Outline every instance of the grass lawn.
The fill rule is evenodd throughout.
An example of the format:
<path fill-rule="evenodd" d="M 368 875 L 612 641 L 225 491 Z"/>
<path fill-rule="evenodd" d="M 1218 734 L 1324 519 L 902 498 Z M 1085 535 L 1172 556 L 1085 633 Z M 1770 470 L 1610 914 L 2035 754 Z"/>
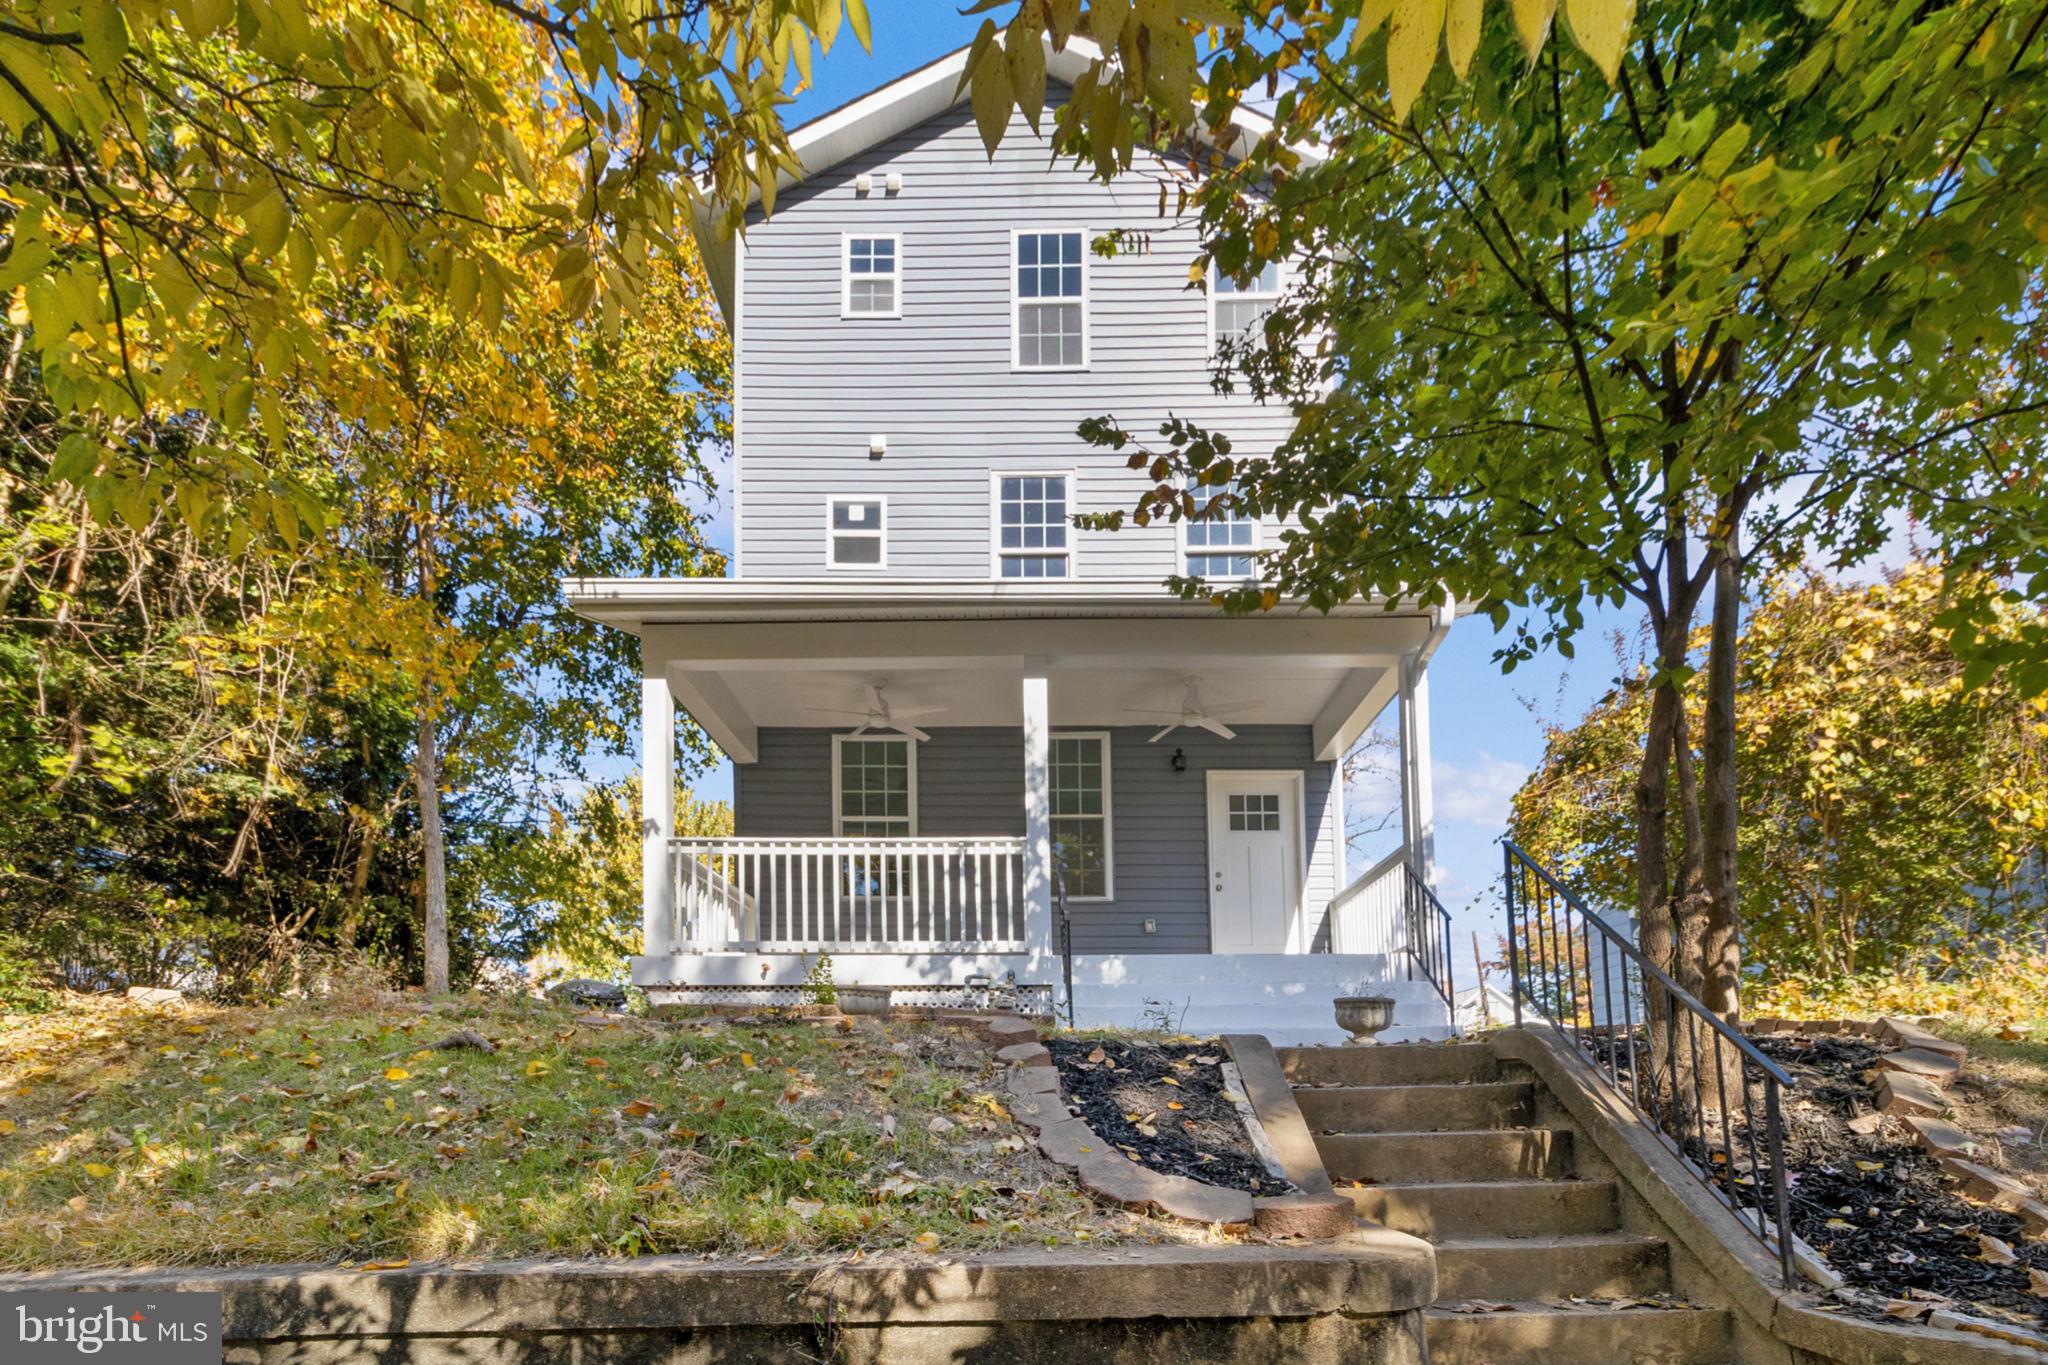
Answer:
<path fill-rule="evenodd" d="M 865 1022 L 579 1022 L 579 1011 L 524 999 L 466 998 L 429 1008 L 416 998 L 371 994 L 273 1007 L 144 1006 L 102 997 L 68 997 L 51 1014 L 0 1021 L 0 1269 L 307 1261 L 378 1267 L 409 1260 L 676 1252 L 756 1256 L 903 1249 L 918 1252 L 1194 1235 L 1093 1206 L 1022 1140 L 996 1094 L 997 1070 L 981 1045 L 940 1026 Z M 496 1052 L 430 1046 L 465 1027 L 496 1043 Z"/>

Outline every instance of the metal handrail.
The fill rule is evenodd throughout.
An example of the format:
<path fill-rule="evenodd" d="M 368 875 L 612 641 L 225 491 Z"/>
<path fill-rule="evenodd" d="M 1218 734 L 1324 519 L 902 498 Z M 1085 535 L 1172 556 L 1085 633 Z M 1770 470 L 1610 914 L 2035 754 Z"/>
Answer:
<path fill-rule="evenodd" d="M 1445 1001 L 1453 1029 L 1458 1024 L 1451 947 L 1451 915 L 1412 863 L 1404 863 L 1407 917 L 1407 952 L 1409 956 L 1409 979 L 1414 981 L 1417 966 L 1421 968 L 1423 977 Z"/>
<path fill-rule="evenodd" d="M 1503 839 L 1508 956 L 1516 1025 L 1522 1026 L 1524 1001 L 1573 1042 L 1610 1087 L 1759 1242 L 1776 1253 L 1785 1286 L 1794 1287 L 1796 1275 L 1783 1144 L 1782 1091 L 1797 1084 L 1787 1072 L 1679 984 L 1511 840 Z M 1740 1091 L 1738 1112 L 1730 1093 L 1731 1081 Z"/>

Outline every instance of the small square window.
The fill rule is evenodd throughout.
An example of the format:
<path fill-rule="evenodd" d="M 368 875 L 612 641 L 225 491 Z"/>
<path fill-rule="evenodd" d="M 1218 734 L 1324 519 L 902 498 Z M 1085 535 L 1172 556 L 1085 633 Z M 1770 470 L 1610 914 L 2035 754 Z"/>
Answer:
<path fill-rule="evenodd" d="M 828 500 L 828 564 L 834 568 L 880 568 L 886 565 L 885 534 L 885 501 L 881 499 L 833 498 Z"/>
<path fill-rule="evenodd" d="M 844 241 L 842 315 L 849 317 L 900 317 L 900 239 L 891 236 L 848 236 Z"/>

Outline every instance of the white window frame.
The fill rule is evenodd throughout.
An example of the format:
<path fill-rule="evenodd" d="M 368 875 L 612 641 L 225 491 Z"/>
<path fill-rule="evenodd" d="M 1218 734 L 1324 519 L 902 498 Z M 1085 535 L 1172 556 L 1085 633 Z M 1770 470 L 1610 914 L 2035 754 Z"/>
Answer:
<path fill-rule="evenodd" d="M 1068 903 L 1089 904 L 1115 901 L 1114 815 L 1111 732 L 1106 730 L 1052 730 L 1050 739 L 1095 739 L 1101 744 L 1103 846 L 1104 850 L 1104 894 L 1100 896 L 1067 895 Z M 1061 817 L 1048 813 L 1048 828 L 1059 819 L 1091 819 L 1095 817 Z"/>
<path fill-rule="evenodd" d="M 1205 290 L 1206 354 L 1213 359 L 1217 355 L 1220 338 L 1216 323 L 1218 305 L 1223 298 L 1271 299 L 1276 305 L 1284 297 L 1289 283 L 1287 268 L 1284 263 L 1276 262 L 1276 282 L 1274 290 L 1269 294 L 1257 292 L 1241 291 L 1225 295 L 1216 287 L 1219 273 L 1213 261 L 1209 264 Z"/>
<path fill-rule="evenodd" d="M 1235 547 L 1220 551 L 1206 547 L 1196 548 L 1189 545 L 1188 532 L 1192 523 L 1184 518 L 1177 520 L 1178 562 L 1179 572 L 1184 576 L 1189 574 L 1189 556 L 1196 554 L 1210 555 L 1239 553 Z M 1259 577 L 1257 554 L 1263 547 L 1263 522 L 1256 516 L 1247 520 L 1252 529 L 1251 545 L 1242 551 L 1252 557 L 1252 571 L 1247 580 L 1230 580 L 1234 582 L 1254 580 Z M 1188 492 L 1194 492 L 1194 485 L 1190 482 Z"/>
<path fill-rule="evenodd" d="M 1092 279 L 1092 266 L 1087 229 L 1071 226 L 1011 228 L 1009 247 L 1009 265 L 1011 308 L 1011 370 L 1022 373 L 1068 373 L 1088 370 L 1092 355 L 1092 310 L 1089 305 Z M 1018 246 L 1022 236 L 1068 235 L 1077 234 L 1080 239 L 1081 292 L 1077 301 L 1080 307 L 1082 354 L 1080 365 L 1070 366 L 1026 366 L 1021 363 L 1021 309 L 1025 301 L 1021 295 L 1021 267 L 1018 261 Z M 1033 303 L 1045 302 L 1045 299 L 1032 299 Z"/>
<path fill-rule="evenodd" d="M 827 496 L 825 504 L 826 567 L 829 572 L 844 573 L 870 573 L 888 568 L 888 501 L 884 495 L 837 494 Z M 835 528 L 835 512 L 841 504 L 872 503 L 878 505 L 878 528 L 874 531 Z M 833 555 L 835 543 L 838 537 L 846 537 L 877 540 L 880 558 L 874 563 L 840 564 Z"/>
<path fill-rule="evenodd" d="M 990 470 L 989 527 L 990 579 L 1001 583 L 1024 585 L 1070 582 L 1077 579 L 1080 573 L 1078 534 L 1071 521 L 1078 508 L 1078 470 L 1030 468 L 1026 469 L 994 469 Z M 1068 573 L 1061 578 L 1005 578 L 1002 573 L 1003 560 L 1013 558 L 1051 557 L 1052 551 L 1021 549 L 1006 552 L 1001 544 L 1002 481 L 1006 478 L 1034 478 L 1062 478 L 1066 485 L 1066 501 L 1069 520 L 1066 525 L 1068 543 L 1064 552 Z"/>
<path fill-rule="evenodd" d="M 848 320 L 878 320 L 895 319 L 902 317 L 905 272 L 902 238 L 901 232 L 846 232 L 841 235 L 840 259 L 842 280 L 841 297 L 841 318 Z M 855 240 L 887 240 L 892 242 L 895 267 L 893 277 L 893 307 L 886 311 L 855 311 L 851 305 L 851 286 L 854 277 L 851 268 L 851 246 Z"/>
<path fill-rule="evenodd" d="M 918 743 L 910 737 L 888 733 L 859 735 L 833 734 L 831 788 L 833 837 L 838 838 L 868 839 L 894 837 L 918 837 Z M 842 748 L 847 742 L 899 742 L 906 746 L 908 779 L 908 833 L 903 836 L 848 836 L 845 832 L 846 817 L 843 811 Z M 853 817 L 860 820 L 871 817 Z"/>

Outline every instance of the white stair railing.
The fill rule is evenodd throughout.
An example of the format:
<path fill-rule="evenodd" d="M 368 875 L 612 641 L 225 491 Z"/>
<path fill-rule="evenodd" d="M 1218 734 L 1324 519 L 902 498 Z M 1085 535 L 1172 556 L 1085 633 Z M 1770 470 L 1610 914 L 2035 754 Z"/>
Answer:
<path fill-rule="evenodd" d="M 1018 838 L 806 839 L 801 838 L 677 838 L 669 842 L 675 893 L 674 939 L 680 951 L 830 952 L 834 953 L 1019 952 L 1024 945 L 1023 840 Z"/>

